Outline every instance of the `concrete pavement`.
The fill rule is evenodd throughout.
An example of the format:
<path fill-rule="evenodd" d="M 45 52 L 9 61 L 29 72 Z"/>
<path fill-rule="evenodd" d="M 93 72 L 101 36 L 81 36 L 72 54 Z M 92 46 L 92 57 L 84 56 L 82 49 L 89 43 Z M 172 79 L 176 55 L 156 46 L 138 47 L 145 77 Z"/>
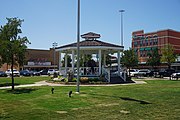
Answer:
<path fill-rule="evenodd" d="M 45 81 L 41 81 L 39 82 L 35 82 L 35 84 L 18 85 L 14 87 L 17 88 L 30 87 L 39 86 L 76 86 L 76 84 L 70 85 L 64 84 L 50 83 L 49 83 Z M 129 85 L 140 84 L 144 84 L 147 82 L 143 81 L 141 81 L 137 80 L 139 81 L 134 81 L 135 83 L 120 84 L 96 84 L 82 85 L 79 86 L 112 86 L 125 85 Z M 9 89 L 12 87 L 10 86 L 6 86 L 4 87 L 0 87 L 0 89 Z"/>

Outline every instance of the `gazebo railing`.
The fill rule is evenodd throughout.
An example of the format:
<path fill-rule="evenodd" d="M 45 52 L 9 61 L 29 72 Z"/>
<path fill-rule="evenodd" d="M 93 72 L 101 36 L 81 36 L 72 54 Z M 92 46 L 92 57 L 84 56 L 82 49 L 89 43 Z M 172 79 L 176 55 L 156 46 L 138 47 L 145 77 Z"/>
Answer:
<path fill-rule="evenodd" d="M 119 68 L 119 74 L 118 74 L 121 78 L 122 79 L 125 81 L 126 81 L 126 74 L 125 70 L 124 70 L 121 68 Z"/>
<path fill-rule="evenodd" d="M 99 67 L 80 67 L 79 72 L 81 76 L 98 76 L 99 74 Z M 68 72 L 69 71 L 73 71 L 72 67 L 66 67 L 68 68 L 62 67 L 61 67 L 60 71 L 61 75 L 66 76 Z M 78 74 L 77 73 L 77 68 L 74 68 L 74 75 Z"/>
<path fill-rule="evenodd" d="M 80 71 L 81 75 L 88 76 L 95 75 L 95 76 L 99 75 L 99 67 L 80 67 Z"/>

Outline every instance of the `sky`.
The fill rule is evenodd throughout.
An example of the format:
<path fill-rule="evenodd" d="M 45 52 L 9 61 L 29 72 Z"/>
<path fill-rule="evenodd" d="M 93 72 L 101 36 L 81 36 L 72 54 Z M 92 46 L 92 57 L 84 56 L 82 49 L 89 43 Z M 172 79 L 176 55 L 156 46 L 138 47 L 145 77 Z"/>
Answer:
<path fill-rule="evenodd" d="M 169 29 L 180 31 L 180 0 L 81 0 L 81 4 L 80 9 L 81 9 L 80 18 L 80 34 L 84 34 L 90 32 L 98 33 L 102 36 L 99 40 L 113 44 L 120 45 L 121 37 L 120 25 L 121 21 L 121 16 L 118 10 L 126 10 L 123 14 L 123 35 L 124 45 L 125 49 L 129 49 L 131 46 L 132 31 L 142 30 L 146 33 L 160 30 Z M 0 25 L 4 26 L 7 22 L 6 18 L 18 17 L 19 19 L 23 19 L 24 21 L 21 28 L 23 33 L 22 32 L 21 37 L 26 36 L 31 43 L 32 44 L 26 45 L 31 49 L 43 49 L 47 50 L 52 47 L 53 42 L 57 42 L 59 47 L 60 46 L 76 42 L 77 40 L 77 0 L 0 0 L 1 7 L 0 8 Z"/>

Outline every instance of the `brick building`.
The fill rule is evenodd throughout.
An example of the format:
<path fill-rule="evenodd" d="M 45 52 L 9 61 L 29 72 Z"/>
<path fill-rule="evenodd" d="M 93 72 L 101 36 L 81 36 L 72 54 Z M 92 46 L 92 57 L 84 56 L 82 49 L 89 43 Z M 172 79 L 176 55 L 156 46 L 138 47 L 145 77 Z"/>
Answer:
<path fill-rule="evenodd" d="M 22 67 L 25 69 L 34 69 L 39 70 L 52 68 L 56 68 L 56 69 L 58 68 L 59 60 L 58 56 L 58 52 L 55 52 L 53 48 L 51 48 L 48 50 L 32 49 L 27 49 L 26 56 L 26 62 L 24 66 Z"/>
<path fill-rule="evenodd" d="M 59 57 L 59 53 L 54 51 L 53 47 L 48 50 L 34 49 L 27 49 L 26 56 L 25 54 L 26 60 L 26 61 L 24 65 L 25 66 L 15 66 L 13 67 L 19 70 L 23 69 L 38 70 L 54 68 L 58 68 L 59 60 L 58 55 Z M 0 67 L 0 71 L 7 71 L 5 70 L 10 69 L 10 66 L 6 64 L 5 64 Z"/>
<path fill-rule="evenodd" d="M 147 54 L 153 50 L 154 49 L 158 49 L 159 53 L 160 54 L 161 54 L 161 50 L 164 45 L 166 44 L 170 44 L 174 47 L 175 53 L 179 55 L 180 53 L 180 32 L 174 30 L 168 29 L 166 30 L 161 30 L 153 32 L 148 33 L 144 33 L 144 30 L 141 30 L 132 32 L 132 47 L 135 51 L 138 56 L 139 64 L 144 64 L 146 63 L 148 58 Z"/>

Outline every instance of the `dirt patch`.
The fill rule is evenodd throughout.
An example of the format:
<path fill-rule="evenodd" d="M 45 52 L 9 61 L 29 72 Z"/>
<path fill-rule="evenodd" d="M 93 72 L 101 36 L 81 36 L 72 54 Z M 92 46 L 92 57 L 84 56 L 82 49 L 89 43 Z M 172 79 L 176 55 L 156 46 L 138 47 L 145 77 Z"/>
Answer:
<path fill-rule="evenodd" d="M 131 113 L 129 112 L 131 111 L 121 110 L 120 113 L 127 114 Z"/>
<path fill-rule="evenodd" d="M 116 106 L 120 104 L 116 103 L 113 103 L 111 104 L 100 104 L 96 105 L 101 107 L 102 106 L 108 107 L 109 106 Z"/>
<path fill-rule="evenodd" d="M 66 111 L 55 111 L 60 114 L 64 114 L 68 112 Z"/>

